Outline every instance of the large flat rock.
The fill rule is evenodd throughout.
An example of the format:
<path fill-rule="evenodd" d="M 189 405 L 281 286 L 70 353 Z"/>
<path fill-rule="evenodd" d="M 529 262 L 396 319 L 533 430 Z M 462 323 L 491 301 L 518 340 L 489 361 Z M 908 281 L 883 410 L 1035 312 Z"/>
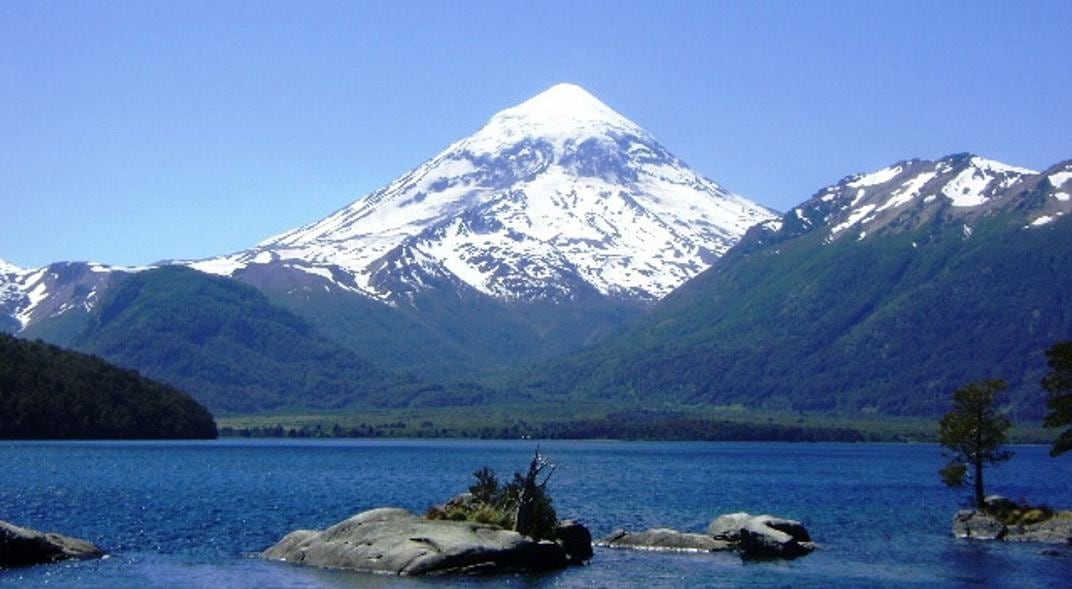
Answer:
<path fill-rule="evenodd" d="M 321 567 L 403 575 L 418 575 L 519 570 L 546 570 L 564 567 L 569 562 L 566 550 L 554 542 L 533 540 L 514 532 L 487 525 L 475 523 L 424 519 L 402 509 L 380 508 L 358 514 L 323 531 L 303 530 L 292 532 L 261 555 L 267 559 Z"/>
<path fill-rule="evenodd" d="M 17 526 L 0 520 L 0 567 L 24 566 L 55 562 L 70 559 L 80 559 L 97 558 L 103 556 L 103 551 L 87 541 L 54 533 L 45 533 Z"/>

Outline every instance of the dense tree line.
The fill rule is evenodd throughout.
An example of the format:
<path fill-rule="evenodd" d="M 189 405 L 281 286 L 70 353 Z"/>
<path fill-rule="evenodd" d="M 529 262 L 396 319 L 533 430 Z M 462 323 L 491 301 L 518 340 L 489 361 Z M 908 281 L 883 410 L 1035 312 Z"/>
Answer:
<path fill-rule="evenodd" d="M 0 335 L 0 439 L 114 439 L 215 438 L 217 433 L 213 417 L 206 409 L 184 393 L 172 387 L 145 378 L 133 371 L 118 368 L 94 356 L 73 352 L 48 344 L 17 339 L 6 335 Z"/>
<path fill-rule="evenodd" d="M 610 439 L 664 441 L 778 441 L 801 442 L 856 442 L 876 439 L 853 428 L 779 424 L 767 422 L 744 422 L 690 417 L 678 412 L 629 411 L 615 413 L 602 417 L 543 423 L 514 423 L 508 426 L 462 427 L 436 427 L 428 421 L 417 429 L 402 421 L 375 425 L 361 424 L 355 427 L 312 425 L 289 427 L 278 425 L 245 428 L 223 427 L 220 432 L 222 436 L 256 438 L 266 437 L 311 438 L 327 437 L 348 438 L 408 437 L 504 439 Z"/>

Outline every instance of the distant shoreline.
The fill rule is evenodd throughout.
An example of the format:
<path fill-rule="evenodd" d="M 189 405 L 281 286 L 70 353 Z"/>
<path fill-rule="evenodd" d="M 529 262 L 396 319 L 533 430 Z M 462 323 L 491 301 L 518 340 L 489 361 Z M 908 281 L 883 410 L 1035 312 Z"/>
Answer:
<path fill-rule="evenodd" d="M 707 413 L 700 411 L 657 411 L 643 410 L 581 413 L 572 419 L 553 413 L 544 418 L 534 417 L 531 411 L 500 409 L 476 416 L 471 412 L 440 410 L 406 410 L 342 414 L 291 414 L 217 417 L 220 438 L 301 438 L 510 440 L 519 439 L 644 441 L 805 442 L 850 442 L 933 443 L 937 441 L 937 420 L 896 418 L 866 419 L 788 414 L 735 412 Z M 1030 425 L 1013 430 L 1012 441 L 1021 444 L 1052 444 L 1052 433 L 1039 426 Z"/>

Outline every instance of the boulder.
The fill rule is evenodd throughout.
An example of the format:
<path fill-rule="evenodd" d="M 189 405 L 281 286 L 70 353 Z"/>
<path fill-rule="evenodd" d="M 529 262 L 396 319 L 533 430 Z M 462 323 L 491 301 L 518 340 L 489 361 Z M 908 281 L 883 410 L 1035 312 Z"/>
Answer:
<path fill-rule="evenodd" d="M 687 533 L 665 528 L 658 528 L 636 533 L 618 529 L 597 542 L 598 546 L 617 548 L 626 548 L 644 550 L 689 552 L 706 552 L 731 550 L 735 547 L 729 542 L 717 539 L 705 534 Z"/>
<path fill-rule="evenodd" d="M 591 532 L 584 526 L 575 520 L 564 520 L 557 525 L 554 533 L 556 542 L 565 550 L 567 558 L 571 563 L 579 564 L 589 561 L 593 556 Z"/>
<path fill-rule="evenodd" d="M 707 530 L 710 535 L 717 538 L 732 542 L 738 542 L 740 531 L 744 526 L 753 516 L 744 512 L 736 512 L 738 513 L 725 514 L 718 517 L 710 523 Z"/>
<path fill-rule="evenodd" d="M 735 544 L 742 557 L 747 558 L 794 558 L 811 552 L 815 547 L 807 530 L 801 522 L 767 515 L 756 515 L 740 512 L 719 516 L 708 525 L 708 533 L 714 538 Z"/>
<path fill-rule="evenodd" d="M 967 538 L 983 540 L 999 540 L 1005 537 L 1007 530 L 1006 526 L 995 517 L 977 510 L 960 510 L 954 515 L 952 527 L 954 536 L 961 538 Z"/>
<path fill-rule="evenodd" d="M 564 567 L 583 553 L 578 546 L 576 556 L 559 544 L 548 541 L 539 541 L 493 526 L 469 522 L 424 519 L 402 509 L 380 508 L 358 514 L 323 531 L 301 530 L 290 533 L 274 546 L 262 553 L 263 558 L 321 567 L 403 575 L 422 575 L 448 573 L 501 572 L 516 570 L 548 570 Z M 571 527 L 574 540 L 579 532 Z"/>
<path fill-rule="evenodd" d="M 799 541 L 791 535 L 777 529 L 754 522 L 751 522 L 740 530 L 737 548 L 743 558 L 795 558 L 810 553 L 814 547 L 809 541 Z"/>
<path fill-rule="evenodd" d="M 53 533 L 44 533 L 0 521 L 0 567 L 22 566 L 55 562 L 68 559 L 85 559 L 102 557 L 104 553 L 94 545 L 84 540 Z"/>

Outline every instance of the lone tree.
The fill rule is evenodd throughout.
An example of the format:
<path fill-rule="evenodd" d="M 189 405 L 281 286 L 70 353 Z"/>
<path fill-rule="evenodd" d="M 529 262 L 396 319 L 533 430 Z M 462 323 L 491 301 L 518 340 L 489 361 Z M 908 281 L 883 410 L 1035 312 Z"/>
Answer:
<path fill-rule="evenodd" d="M 508 487 L 509 493 L 516 501 L 515 531 L 536 538 L 553 538 L 554 529 L 558 522 L 557 516 L 546 488 L 547 484 L 556 468 L 540 451 L 538 447 L 525 475 L 515 473 L 513 483 Z"/>
<path fill-rule="evenodd" d="M 996 406 L 999 396 L 1008 387 L 1003 380 L 985 380 L 962 387 L 955 392 L 953 398 L 954 408 L 941 419 L 939 426 L 939 442 L 948 449 L 950 461 L 939 473 L 945 484 L 954 487 L 963 486 L 969 477 L 974 483 L 974 502 L 979 509 L 985 508 L 984 477 L 984 465 L 1004 462 L 1012 457 L 1012 452 L 1002 449 L 1007 440 L 1006 432 L 1012 424 L 1009 419 L 997 411 Z"/>
<path fill-rule="evenodd" d="M 1054 428 L 1072 425 L 1072 342 L 1055 343 L 1046 353 L 1051 372 L 1042 381 L 1042 386 L 1048 391 L 1049 397 L 1047 403 L 1049 410 L 1043 424 L 1048 428 Z M 1050 455 L 1055 457 L 1072 449 L 1072 426 L 1061 433 L 1050 451 Z"/>

